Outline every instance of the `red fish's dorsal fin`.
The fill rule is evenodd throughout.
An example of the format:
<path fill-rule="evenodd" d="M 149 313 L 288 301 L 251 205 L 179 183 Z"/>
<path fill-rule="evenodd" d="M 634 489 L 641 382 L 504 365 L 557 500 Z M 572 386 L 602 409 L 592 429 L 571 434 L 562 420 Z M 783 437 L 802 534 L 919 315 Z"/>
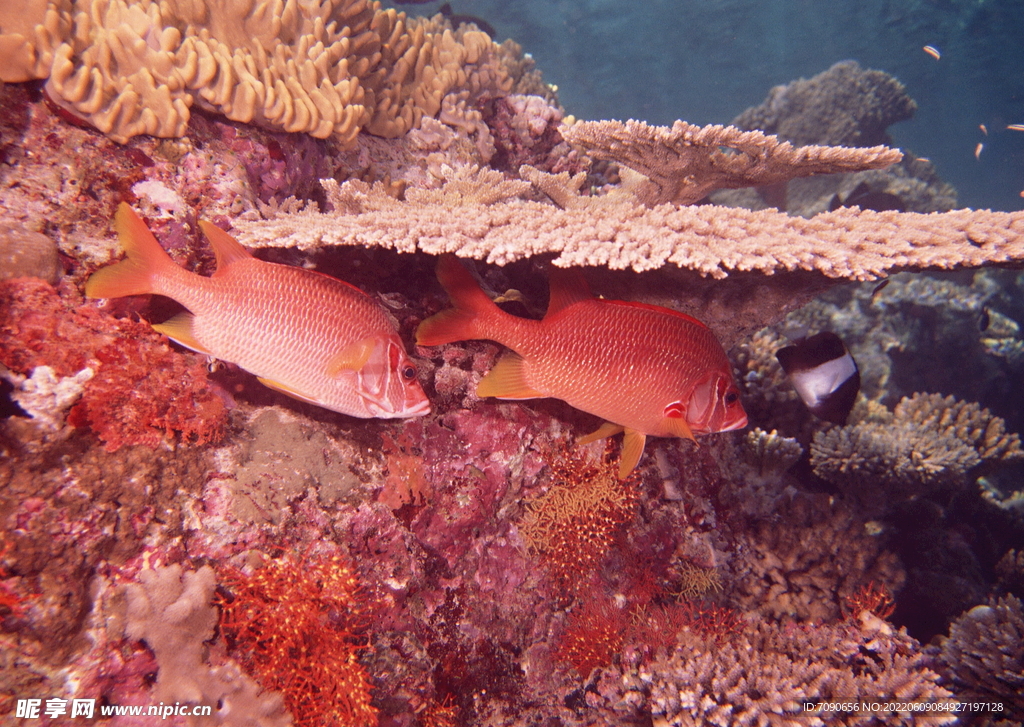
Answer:
<path fill-rule="evenodd" d="M 216 257 L 217 268 L 213 276 L 223 275 L 226 268 L 236 261 L 253 257 L 248 251 L 229 234 L 208 221 L 200 221 L 200 226 L 205 235 L 210 242 Z"/>
<path fill-rule="evenodd" d="M 631 301 L 609 300 L 603 300 L 603 302 L 611 304 L 637 308 L 644 309 L 683 319 L 697 325 L 702 328 L 707 328 L 706 324 L 699 320 L 682 312 L 661 306 L 641 302 Z"/>
<path fill-rule="evenodd" d="M 154 292 L 154 280 L 167 271 L 178 267 L 162 248 L 145 223 L 126 203 L 122 202 L 117 209 L 114 220 L 114 226 L 127 257 L 118 263 L 103 268 L 92 275 L 85 286 L 86 296 L 92 298 L 109 298 L 150 293 Z"/>
<path fill-rule="evenodd" d="M 572 305 L 579 302 L 594 299 L 589 287 L 581 271 L 577 268 L 562 268 L 552 267 L 549 276 L 550 292 L 549 303 L 545 318 L 551 317 Z"/>

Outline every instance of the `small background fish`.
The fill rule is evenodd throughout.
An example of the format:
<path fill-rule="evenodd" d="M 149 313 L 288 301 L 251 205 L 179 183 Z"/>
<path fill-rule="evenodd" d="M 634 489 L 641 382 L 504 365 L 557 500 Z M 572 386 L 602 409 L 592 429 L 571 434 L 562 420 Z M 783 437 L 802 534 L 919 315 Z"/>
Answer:
<path fill-rule="evenodd" d="M 620 473 L 621 478 L 636 466 L 648 435 L 683 437 L 742 428 L 747 422 L 726 354 L 712 332 L 701 321 L 669 309 L 646 304 L 594 299 L 578 270 L 552 269 L 549 311 L 541 322 L 507 315 L 488 298 L 470 274 L 454 257 L 446 256 L 438 263 L 438 277 L 456 307 L 424 320 L 416 334 L 420 345 L 436 345 L 470 339 L 491 339 L 511 349 L 479 383 L 477 395 L 508 399 L 557 398 L 608 421 L 581 443 L 625 431 Z"/>
<path fill-rule="evenodd" d="M 147 227 L 127 204 L 119 205 L 114 224 L 128 258 L 96 272 L 85 285 L 88 298 L 107 298 L 149 293 L 168 296 L 189 310 L 153 327 L 184 346 L 233 363 L 256 375 L 262 383 L 299 399 L 351 416 L 389 418 L 419 416 L 429 412 L 429 404 L 394 325 L 379 305 L 363 292 L 337 279 L 300 268 L 264 262 L 253 257 L 228 234 L 208 222 L 200 223 L 216 254 L 217 269 L 211 278 L 202 277 L 177 266 L 160 246 Z"/>

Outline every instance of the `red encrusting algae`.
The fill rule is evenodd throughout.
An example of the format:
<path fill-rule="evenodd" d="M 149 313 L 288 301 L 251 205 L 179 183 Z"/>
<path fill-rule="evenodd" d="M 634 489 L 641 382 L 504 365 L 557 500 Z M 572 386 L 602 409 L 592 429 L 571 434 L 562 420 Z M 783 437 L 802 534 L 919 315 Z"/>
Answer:
<path fill-rule="evenodd" d="M 81 397 L 68 414 L 69 425 L 89 428 L 103 441 L 106 451 L 114 451 L 125 445 L 156 445 L 165 437 L 179 433 L 183 442 L 202 445 L 221 441 L 227 421 L 227 407 L 210 385 L 206 369 L 195 355 L 176 352 L 144 322 L 110 317 L 91 304 L 72 304 L 47 283 L 30 277 L 0 282 L 0 362 L 18 374 L 30 375 L 37 366 L 50 366 L 58 377 L 71 376 L 90 366 L 96 373 L 85 385 Z"/>
<path fill-rule="evenodd" d="M 367 598 L 346 558 L 337 555 L 270 559 L 250 575 L 235 568 L 220 568 L 217 578 L 225 590 L 218 590 L 216 602 L 221 609 L 220 628 L 234 657 L 267 690 L 280 691 L 296 725 L 339 725 L 357 727 L 377 724 L 377 709 L 371 705 L 370 678 L 358 658 L 366 646 Z"/>

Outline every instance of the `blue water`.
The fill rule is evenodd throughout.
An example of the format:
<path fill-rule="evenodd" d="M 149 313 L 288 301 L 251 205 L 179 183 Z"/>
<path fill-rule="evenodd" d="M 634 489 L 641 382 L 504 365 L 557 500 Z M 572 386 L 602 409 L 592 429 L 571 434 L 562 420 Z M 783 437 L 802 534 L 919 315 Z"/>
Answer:
<path fill-rule="evenodd" d="M 558 0 L 510 2 L 506 0 L 451 0 L 453 12 L 480 16 L 496 28 L 498 41 L 511 36 L 533 55 L 548 82 L 557 85 L 562 105 L 578 118 L 635 118 L 666 125 L 679 118 L 695 123 L 727 123 L 747 107 L 760 104 L 772 86 L 815 75 L 846 58 L 897 76 L 920 106 L 915 118 L 889 128 L 895 144 L 934 161 L 941 176 L 957 188 L 961 206 L 1009 210 L 1024 209 L 1024 133 L 1006 130 L 1006 124 L 1024 123 L 1024 8 L 1022 0 L 866 0 L 840 2 L 821 0 L 657 0 L 626 2 L 607 0 Z M 411 14 L 433 14 L 441 2 L 399 6 Z M 921 50 L 925 44 L 939 48 L 943 57 L 937 61 Z M 985 143 L 979 159 L 974 156 L 978 142 Z"/>

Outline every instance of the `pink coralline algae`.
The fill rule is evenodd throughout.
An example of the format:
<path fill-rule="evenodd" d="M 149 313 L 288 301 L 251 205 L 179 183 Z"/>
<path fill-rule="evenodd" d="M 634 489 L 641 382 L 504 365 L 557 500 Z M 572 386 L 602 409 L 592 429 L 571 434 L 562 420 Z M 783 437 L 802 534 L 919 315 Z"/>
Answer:
<path fill-rule="evenodd" d="M 205 367 L 193 355 L 174 352 L 162 337 L 141 322 L 109 317 L 90 304 L 73 304 L 61 298 L 53 287 L 38 279 L 17 279 L 0 283 L 0 362 L 16 373 L 27 374 L 39 366 L 50 366 L 58 377 L 72 376 L 88 366 L 96 373 L 86 384 L 81 397 L 70 410 L 67 422 L 76 427 L 87 427 L 101 439 L 109 452 L 122 446 L 140 444 L 155 446 L 167 436 L 179 435 L 183 443 L 206 444 L 221 440 L 227 420 L 227 407 L 209 383 Z"/>

